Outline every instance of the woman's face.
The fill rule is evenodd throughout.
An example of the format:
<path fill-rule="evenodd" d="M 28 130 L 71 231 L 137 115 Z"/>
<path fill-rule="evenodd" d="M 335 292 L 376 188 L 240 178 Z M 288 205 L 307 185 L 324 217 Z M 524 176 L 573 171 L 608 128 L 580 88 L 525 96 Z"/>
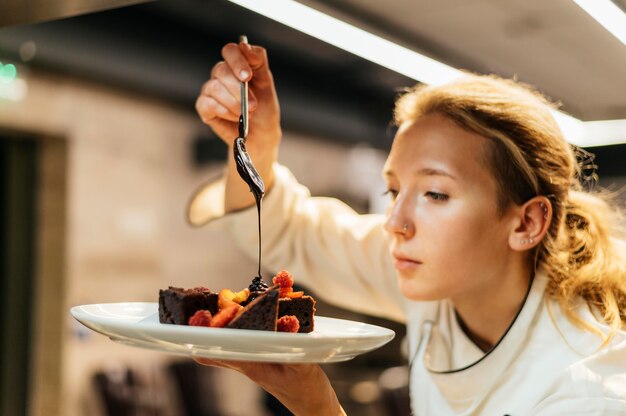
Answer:
<path fill-rule="evenodd" d="M 392 201 L 389 208 L 385 228 L 388 233 L 391 253 L 395 261 L 395 268 L 402 293 L 411 300 L 432 300 L 461 297 L 473 293 L 481 293 L 484 288 L 497 283 L 506 271 L 506 265 L 512 253 L 508 245 L 509 234 L 514 227 L 514 216 L 509 210 L 502 215 L 497 209 L 497 188 L 495 180 L 488 166 L 487 138 L 463 129 L 445 117 L 438 115 L 428 115 L 412 123 L 405 123 L 400 127 L 385 165 L 384 174 Z"/>

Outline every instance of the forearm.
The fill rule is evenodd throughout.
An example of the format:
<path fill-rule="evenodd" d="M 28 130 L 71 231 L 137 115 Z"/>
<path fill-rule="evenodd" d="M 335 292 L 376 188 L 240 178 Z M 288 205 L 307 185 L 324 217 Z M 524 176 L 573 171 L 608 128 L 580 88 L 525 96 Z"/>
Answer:
<path fill-rule="evenodd" d="M 266 270 L 289 270 L 296 275 L 298 283 L 314 288 L 325 301 L 336 302 L 362 312 L 402 320 L 404 316 L 402 297 L 398 291 L 393 266 L 390 258 L 380 216 L 360 216 L 348 206 L 335 199 L 311 197 L 308 189 L 300 184 L 285 167 L 275 164 L 273 170 L 275 177 L 273 188 L 264 201 L 262 210 L 263 238 L 263 264 Z M 225 224 L 238 246 L 252 256 L 256 256 L 258 251 L 257 218 L 255 210 L 249 209 L 242 212 L 231 214 Z"/>
<path fill-rule="evenodd" d="M 341 406 L 336 396 L 336 393 L 331 389 L 321 401 L 317 402 L 310 400 L 302 401 L 303 396 L 301 395 L 294 399 L 280 396 L 282 395 L 270 393 L 286 407 L 296 416 L 317 416 L 321 415 L 330 416 L 346 416 L 345 412 Z M 309 394 L 307 392 L 303 394 Z"/>

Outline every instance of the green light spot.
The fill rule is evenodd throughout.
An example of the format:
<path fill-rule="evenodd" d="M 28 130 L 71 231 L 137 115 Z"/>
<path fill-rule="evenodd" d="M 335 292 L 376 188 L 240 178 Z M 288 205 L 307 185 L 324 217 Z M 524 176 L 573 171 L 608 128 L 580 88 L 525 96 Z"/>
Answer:
<path fill-rule="evenodd" d="M 17 70 L 14 64 L 8 64 L 2 65 L 0 62 L 0 82 L 7 83 L 11 82 L 12 81 L 16 78 L 17 74 Z"/>

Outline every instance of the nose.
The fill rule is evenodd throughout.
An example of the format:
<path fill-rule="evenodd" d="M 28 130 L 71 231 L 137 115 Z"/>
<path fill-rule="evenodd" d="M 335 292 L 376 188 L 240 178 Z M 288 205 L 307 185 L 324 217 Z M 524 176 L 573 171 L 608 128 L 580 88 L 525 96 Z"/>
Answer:
<path fill-rule="evenodd" d="M 407 209 L 401 201 L 397 200 L 390 208 L 387 214 L 387 217 L 384 226 L 385 230 L 389 233 L 406 238 L 411 238 L 415 233 L 415 227 L 414 222 L 410 215 L 407 214 Z"/>

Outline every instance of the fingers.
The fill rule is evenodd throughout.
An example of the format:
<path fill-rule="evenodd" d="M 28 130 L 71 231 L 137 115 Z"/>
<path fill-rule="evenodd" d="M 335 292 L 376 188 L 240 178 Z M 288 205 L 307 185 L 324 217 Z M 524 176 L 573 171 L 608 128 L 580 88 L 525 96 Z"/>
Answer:
<path fill-rule="evenodd" d="M 230 368 L 227 361 L 212 359 L 196 357 L 193 360 L 200 364 L 208 366 L 224 368 Z"/>
<path fill-rule="evenodd" d="M 239 97 L 235 97 L 230 89 L 219 79 L 211 79 L 204 84 L 201 91 L 201 95 L 213 99 L 221 106 L 227 109 L 230 113 L 235 114 L 240 113 L 240 101 Z"/>
<path fill-rule="evenodd" d="M 240 93 L 241 83 L 235 76 L 231 68 L 226 62 L 222 61 L 215 65 L 211 74 L 211 79 L 204 84 L 196 104 L 198 112 L 205 123 L 216 118 L 223 118 L 230 121 L 237 121 L 241 110 L 241 104 Z M 257 102 L 255 94 L 249 89 L 249 110 L 252 111 L 256 110 Z"/>
<path fill-rule="evenodd" d="M 228 360 L 223 360 L 204 358 L 197 357 L 193 359 L 198 363 L 203 365 L 222 368 L 234 370 L 239 372 L 245 375 L 252 370 L 255 370 L 262 367 L 266 366 L 266 364 L 253 362 L 247 362 Z"/>
<path fill-rule="evenodd" d="M 212 96 L 221 102 L 220 97 L 224 98 L 226 100 L 230 99 L 225 94 L 227 91 L 234 100 L 230 104 L 236 103 L 237 108 L 233 108 L 228 105 L 224 105 L 235 113 L 240 113 L 240 103 L 241 91 L 240 93 L 241 84 L 239 80 L 235 77 L 231 69 L 226 62 L 222 61 L 214 66 L 211 72 L 211 79 L 203 85 L 201 93 L 210 96 Z M 252 90 L 249 90 L 249 110 L 255 110 L 257 103 L 256 96 Z M 214 96 L 217 93 L 223 93 L 223 96 Z M 216 83 L 222 85 L 210 85 Z M 223 105 L 228 103 L 224 101 Z"/>
<path fill-rule="evenodd" d="M 241 49 L 237 43 L 227 43 L 222 49 L 222 55 L 224 59 L 237 79 L 241 82 L 249 81 L 252 75 L 252 69 L 246 58 L 242 53 L 242 49 L 245 49 L 247 44 L 241 44 L 242 48 Z"/>
<path fill-rule="evenodd" d="M 198 363 L 204 365 L 229 369 L 237 371 L 249 377 L 254 380 L 257 379 L 261 379 L 275 373 L 284 371 L 283 368 L 288 366 L 279 364 L 243 361 L 227 360 L 222 360 L 197 357 L 193 359 Z"/>
<path fill-rule="evenodd" d="M 236 43 L 229 43 L 222 48 L 222 55 L 226 63 L 234 75 L 240 82 L 249 81 L 254 85 L 258 87 L 263 88 L 271 85 L 272 78 L 269 69 L 267 54 L 265 48 L 244 43 L 234 44 Z"/>
<path fill-rule="evenodd" d="M 211 78 L 202 87 L 196 102 L 196 109 L 203 122 L 209 125 L 214 132 L 227 144 L 231 144 L 233 139 L 238 134 L 238 122 L 241 111 L 241 81 L 249 81 L 248 98 L 248 105 L 250 121 L 254 126 L 252 136 L 256 134 L 263 138 L 271 144 L 278 144 L 280 137 L 280 111 L 272 77 L 267 60 L 267 54 L 264 48 L 242 43 L 229 43 L 222 48 L 222 55 L 224 60 L 216 64 L 211 71 Z"/>
<path fill-rule="evenodd" d="M 232 70 L 226 62 L 222 61 L 215 65 L 211 72 L 211 81 L 219 81 L 226 90 L 234 97 L 236 97 L 238 102 L 240 95 L 240 89 L 241 83 L 236 77 Z M 206 89 L 207 83 L 203 86 L 203 91 L 207 90 Z"/>
<path fill-rule="evenodd" d="M 210 124 L 217 119 L 224 119 L 233 122 L 238 122 L 239 115 L 232 112 L 225 106 L 212 97 L 201 94 L 196 101 L 196 109 L 203 122 Z"/>

